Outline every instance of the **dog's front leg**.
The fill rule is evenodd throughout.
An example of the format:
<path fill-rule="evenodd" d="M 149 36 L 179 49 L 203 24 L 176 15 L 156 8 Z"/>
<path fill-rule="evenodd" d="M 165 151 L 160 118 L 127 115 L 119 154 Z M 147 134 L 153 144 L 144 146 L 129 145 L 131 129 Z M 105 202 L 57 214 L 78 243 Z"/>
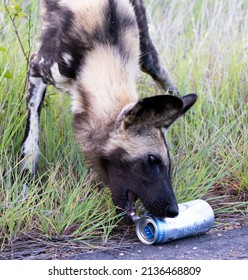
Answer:
<path fill-rule="evenodd" d="M 39 121 L 40 113 L 46 90 L 46 85 L 43 81 L 39 73 L 39 68 L 36 62 L 36 54 L 31 58 L 28 79 L 28 87 L 26 99 L 27 117 L 25 135 L 22 143 L 21 152 L 21 156 L 22 160 L 20 166 L 21 171 L 29 174 L 33 177 L 37 173 L 39 150 L 38 144 L 39 132 Z"/>

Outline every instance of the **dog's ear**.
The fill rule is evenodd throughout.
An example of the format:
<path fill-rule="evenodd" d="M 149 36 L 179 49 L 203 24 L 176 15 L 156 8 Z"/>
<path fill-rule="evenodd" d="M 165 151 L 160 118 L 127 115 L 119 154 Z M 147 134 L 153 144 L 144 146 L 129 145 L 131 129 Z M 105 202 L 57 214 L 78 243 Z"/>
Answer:
<path fill-rule="evenodd" d="M 181 99 L 183 103 L 183 107 L 181 111 L 181 115 L 182 115 L 188 111 L 195 103 L 197 99 L 197 95 L 193 93 L 182 97 Z"/>
<path fill-rule="evenodd" d="M 189 95 L 185 96 L 181 99 L 175 96 L 167 95 L 160 95 L 142 99 L 130 108 L 124 111 L 119 118 L 119 123 L 123 129 L 127 129 L 131 127 L 138 126 L 143 126 L 164 127 L 168 128 L 174 121 L 188 110 L 196 102 L 197 97 L 194 93 Z"/>

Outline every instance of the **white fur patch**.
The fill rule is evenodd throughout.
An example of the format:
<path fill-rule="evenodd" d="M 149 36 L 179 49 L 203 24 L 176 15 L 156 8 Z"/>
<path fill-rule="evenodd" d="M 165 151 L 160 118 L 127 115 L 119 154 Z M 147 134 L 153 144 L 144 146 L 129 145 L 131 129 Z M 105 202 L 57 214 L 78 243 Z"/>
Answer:
<path fill-rule="evenodd" d="M 70 67 L 73 61 L 73 57 L 68 53 L 62 53 L 62 57 L 65 63 Z"/>
<path fill-rule="evenodd" d="M 32 95 L 28 104 L 30 112 L 30 116 L 29 120 L 30 124 L 29 128 L 28 135 L 22 147 L 22 152 L 25 158 L 22 160 L 21 168 L 27 169 L 32 171 L 32 174 L 34 174 L 38 159 L 39 153 L 38 141 L 39 133 L 39 118 L 38 109 L 42 101 L 42 99 L 46 85 L 43 83 L 41 78 L 30 77 L 30 85 L 33 89 Z"/>
<path fill-rule="evenodd" d="M 56 84 L 57 87 L 57 84 L 64 84 L 66 79 L 65 77 L 61 75 L 58 67 L 58 63 L 56 62 L 51 66 L 50 70 L 51 68 L 51 71 L 52 77 Z"/>
<path fill-rule="evenodd" d="M 40 65 L 44 64 L 45 61 L 43 57 L 42 56 L 39 62 Z"/>
<path fill-rule="evenodd" d="M 51 71 L 52 77 L 55 83 L 56 87 L 65 92 L 71 90 L 71 88 L 70 79 L 62 75 L 61 74 L 59 70 L 58 63 L 56 62 L 50 67 Z"/>

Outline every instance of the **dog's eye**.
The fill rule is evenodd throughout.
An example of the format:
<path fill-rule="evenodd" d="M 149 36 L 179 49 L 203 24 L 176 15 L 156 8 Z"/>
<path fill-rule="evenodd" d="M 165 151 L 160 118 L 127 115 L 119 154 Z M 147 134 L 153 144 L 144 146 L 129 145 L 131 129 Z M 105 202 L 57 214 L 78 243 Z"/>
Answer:
<path fill-rule="evenodd" d="M 156 165 L 161 163 L 161 159 L 158 157 L 154 155 L 149 155 L 148 158 L 148 163 L 151 165 Z"/>
<path fill-rule="evenodd" d="M 149 155 L 148 158 L 148 162 L 152 164 L 154 164 L 156 161 L 155 157 L 153 155 Z"/>

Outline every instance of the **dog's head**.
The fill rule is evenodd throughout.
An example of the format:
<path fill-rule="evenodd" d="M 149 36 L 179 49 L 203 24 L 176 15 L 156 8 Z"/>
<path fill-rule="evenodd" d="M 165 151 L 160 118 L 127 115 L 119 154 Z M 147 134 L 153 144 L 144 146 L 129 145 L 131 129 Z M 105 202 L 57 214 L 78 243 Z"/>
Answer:
<path fill-rule="evenodd" d="M 111 134 L 110 138 L 105 148 L 105 153 L 102 164 L 105 170 L 107 178 L 107 182 L 112 192 L 114 204 L 119 207 L 120 211 L 126 211 L 127 214 L 125 218 L 126 223 L 132 223 L 131 216 L 135 210 L 135 201 L 138 197 L 149 212 L 158 217 L 174 217 L 178 215 L 178 208 L 171 181 L 172 164 L 169 149 L 166 138 L 166 133 L 169 127 L 194 104 L 197 98 L 196 94 L 190 94 L 181 98 L 168 95 L 162 95 L 146 98 L 141 100 L 134 105 L 124 109 L 120 114 L 117 122 L 115 131 Z"/>

